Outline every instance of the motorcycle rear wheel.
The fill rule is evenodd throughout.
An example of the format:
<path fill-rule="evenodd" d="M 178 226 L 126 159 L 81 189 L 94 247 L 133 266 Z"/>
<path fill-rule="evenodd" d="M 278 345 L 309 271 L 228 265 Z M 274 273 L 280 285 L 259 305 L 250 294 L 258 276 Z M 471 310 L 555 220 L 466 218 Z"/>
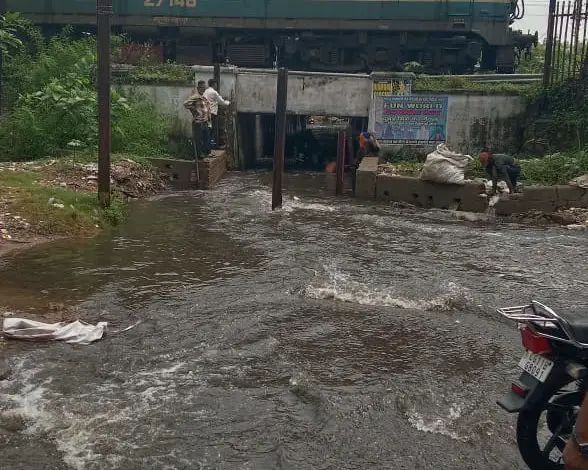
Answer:
<path fill-rule="evenodd" d="M 517 423 L 517 439 L 519 450 L 523 459 L 531 470 L 564 470 L 564 464 L 561 456 L 572 431 L 583 396 L 578 382 L 570 378 L 565 378 L 545 390 L 544 398 L 534 408 L 520 412 Z M 548 435 L 546 444 L 542 445 L 539 441 L 539 431 L 544 431 Z M 545 429 L 540 429 L 540 421 L 545 414 Z"/>

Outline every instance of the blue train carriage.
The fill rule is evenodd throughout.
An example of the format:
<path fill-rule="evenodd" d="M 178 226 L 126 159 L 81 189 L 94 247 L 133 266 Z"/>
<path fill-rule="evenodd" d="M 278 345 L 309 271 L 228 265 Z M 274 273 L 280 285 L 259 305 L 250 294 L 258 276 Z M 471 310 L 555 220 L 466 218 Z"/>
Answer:
<path fill-rule="evenodd" d="M 517 6 L 517 0 L 217 0 L 114 0 L 114 25 L 118 31 L 125 32 L 137 40 L 153 40 L 165 46 L 165 58 L 182 62 L 207 63 L 219 60 L 242 66 L 261 67 L 277 63 L 299 69 L 348 72 L 399 69 L 407 62 L 418 62 L 431 72 L 469 72 L 482 57 L 482 68 L 513 72 L 515 38 L 509 26 Z M 6 0 L 8 10 L 22 11 L 39 24 L 56 28 L 64 24 L 75 24 L 88 28 L 94 23 L 95 0 Z"/>

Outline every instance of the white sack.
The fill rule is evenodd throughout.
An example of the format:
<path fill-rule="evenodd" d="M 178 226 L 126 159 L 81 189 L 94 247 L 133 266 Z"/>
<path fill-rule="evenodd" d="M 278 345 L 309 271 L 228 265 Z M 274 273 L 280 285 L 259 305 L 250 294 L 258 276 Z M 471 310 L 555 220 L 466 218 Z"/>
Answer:
<path fill-rule="evenodd" d="M 64 341 L 71 344 L 87 345 L 102 338 L 107 327 L 107 322 L 101 322 L 94 326 L 81 321 L 76 321 L 72 323 L 60 323 L 50 324 L 19 318 L 5 318 L 3 324 L 3 333 L 5 338 L 33 341 Z"/>
<path fill-rule="evenodd" d="M 468 155 L 464 155 L 453 152 L 448 148 L 446 144 L 443 143 L 438 145 L 437 149 L 433 153 L 429 154 L 420 176 L 422 180 L 445 184 L 458 184 L 463 185 L 465 181 L 465 170 L 468 164 L 473 158 Z"/>
<path fill-rule="evenodd" d="M 572 180 L 569 184 L 570 185 L 579 187 L 583 189 L 588 189 L 588 175 L 583 175 Z"/>

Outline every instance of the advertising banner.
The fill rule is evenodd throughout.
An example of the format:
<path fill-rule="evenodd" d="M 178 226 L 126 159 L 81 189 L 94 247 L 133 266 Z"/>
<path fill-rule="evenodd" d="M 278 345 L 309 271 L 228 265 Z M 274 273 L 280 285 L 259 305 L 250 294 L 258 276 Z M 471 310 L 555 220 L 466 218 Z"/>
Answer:
<path fill-rule="evenodd" d="M 411 96 L 387 96 L 379 97 L 376 102 L 374 131 L 381 144 L 437 144 L 446 141 L 447 132 L 448 96 L 413 95 Z"/>

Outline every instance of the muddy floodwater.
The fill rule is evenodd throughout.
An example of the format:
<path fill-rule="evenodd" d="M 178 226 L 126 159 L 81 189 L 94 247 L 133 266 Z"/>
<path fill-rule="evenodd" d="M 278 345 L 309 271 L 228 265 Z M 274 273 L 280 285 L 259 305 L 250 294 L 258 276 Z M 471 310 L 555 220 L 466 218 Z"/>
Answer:
<path fill-rule="evenodd" d="M 322 175 L 288 174 L 284 209 L 273 214 L 267 173 L 233 174 L 212 192 L 186 192 L 133 204 L 126 224 L 93 240 L 61 242 L 39 247 L 0 261 L 0 305 L 24 315 L 44 312 L 49 304 L 76 308 L 82 319 L 109 322 L 110 334 L 102 341 L 86 348 L 59 344 L 4 343 L 0 351 L 12 370 L 8 379 L 0 382 L 0 465 L 1 469 L 525 469 L 515 447 L 514 418 L 499 410 L 494 401 L 509 388 L 522 350 L 516 327 L 496 317 L 494 308 L 538 299 L 559 309 L 588 307 L 587 235 L 581 232 L 507 225 L 483 226 L 456 221 L 449 213 L 398 208 L 331 197 L 334 187 Z M 114 332 L 140 321 L 139 325 L 124 334 Z"/>

